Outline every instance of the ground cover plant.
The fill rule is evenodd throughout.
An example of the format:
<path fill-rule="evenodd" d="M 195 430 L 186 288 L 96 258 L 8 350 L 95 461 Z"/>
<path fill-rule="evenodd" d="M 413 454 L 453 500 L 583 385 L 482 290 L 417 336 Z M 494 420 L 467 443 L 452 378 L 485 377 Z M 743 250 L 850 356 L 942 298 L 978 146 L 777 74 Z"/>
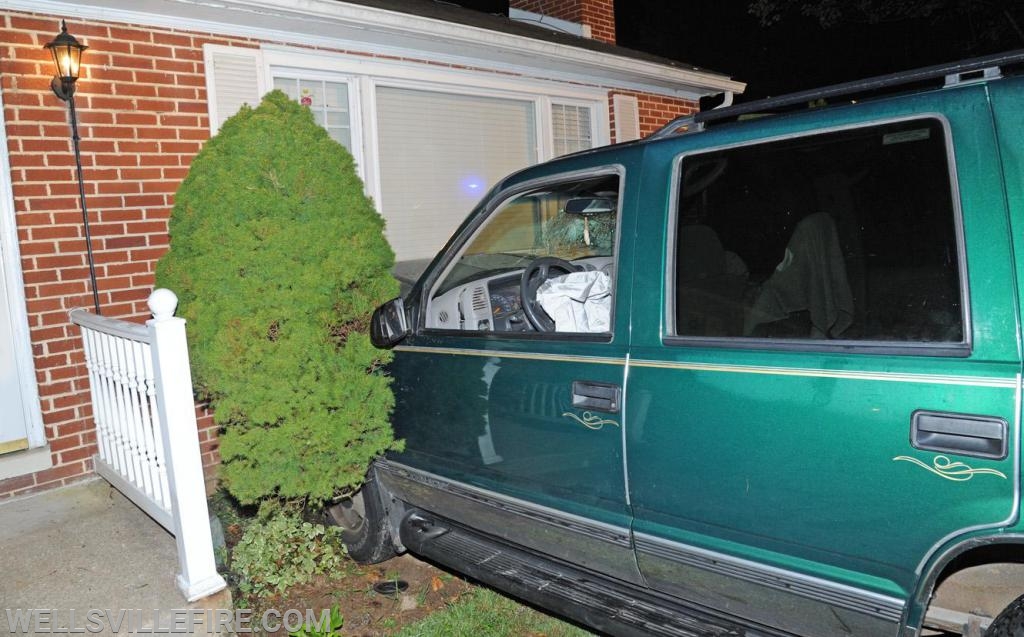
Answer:
<path fill-rule="evenodd" d="M 314 577 L 333 573 L 341 567 L 344 553 L 338 528 L 304 520 L 295 512 L 287 510 L 276 511 L 264 506 L 255 522 L 250 524 L 232 551 L 231 568 L 238 576 L 238 585 L 241 592 L 250 593 L 259 598 L 284 593 L 293 586 L 311 581 Z"/>

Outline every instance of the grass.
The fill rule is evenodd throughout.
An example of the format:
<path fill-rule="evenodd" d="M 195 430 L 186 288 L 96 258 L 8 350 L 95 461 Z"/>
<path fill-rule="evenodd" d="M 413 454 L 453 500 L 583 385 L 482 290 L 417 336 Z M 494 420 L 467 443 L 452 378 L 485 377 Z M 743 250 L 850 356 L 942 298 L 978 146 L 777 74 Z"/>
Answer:
<path fill-rule="evenodd" d="M 540 612 L 488 589 L 481 588 L 461 597 L 458 601 L 397 633 L 394 637 L 435 637 L 441 635 L 448 637 L 592 637 L 591 633 Z"/>

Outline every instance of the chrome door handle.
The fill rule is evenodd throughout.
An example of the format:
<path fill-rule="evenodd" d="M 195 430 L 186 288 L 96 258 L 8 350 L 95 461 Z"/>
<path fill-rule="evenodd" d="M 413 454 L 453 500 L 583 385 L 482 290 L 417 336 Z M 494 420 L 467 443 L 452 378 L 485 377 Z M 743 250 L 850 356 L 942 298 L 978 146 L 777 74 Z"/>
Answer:
<path fill-rule="evenodd" d="M 587 381 L 574 381 L 572 387 L 572 407 L 582 409 L 589 409 L 611 413 L 618 413 L 621 407 L 621 387 L 615 384 Z"/>
<path fill-rule="evenodd" d="M 1006 419 L 996 417 L 916 410 L 912 416 L 911 441 L 914 447 L 919 449 L 985 458 L 1002 459 L 1007 456 L 1008 427 Z"/>

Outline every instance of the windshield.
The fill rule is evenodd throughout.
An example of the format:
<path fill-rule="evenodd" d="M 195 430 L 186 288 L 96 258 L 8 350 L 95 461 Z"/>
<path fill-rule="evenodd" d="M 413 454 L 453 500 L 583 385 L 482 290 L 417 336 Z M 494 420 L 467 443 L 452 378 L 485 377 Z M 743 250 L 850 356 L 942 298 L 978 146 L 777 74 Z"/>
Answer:
<path fill-rule="evenodd" d="M 589 257 L 613 256 L 616 229 L 618 190 L 618 175 L 611 175 L 554 185 L 520 194 L 508 200 L 496 209 L 468 243 L 438 290 L 440 294 L 463 282 L 484 276 L 522 268 L 540 256 L 552 256 L 571 261 Z M 566 202 L 582 197 L 598 198 L 609 204 L 596 214 L 566 213 Z"/>

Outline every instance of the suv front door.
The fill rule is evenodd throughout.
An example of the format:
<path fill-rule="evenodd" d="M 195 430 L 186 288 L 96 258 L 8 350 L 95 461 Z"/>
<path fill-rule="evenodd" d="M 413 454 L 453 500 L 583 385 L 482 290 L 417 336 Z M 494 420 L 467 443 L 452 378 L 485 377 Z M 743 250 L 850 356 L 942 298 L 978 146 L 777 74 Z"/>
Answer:
<path fill-rule="evenodd" d="M 561 170 L 500 189 L 466 225 L 427 275 L 416 302 L 419 326 L 396 351 L 393 364 L 396 437 L 406 439 L 406 450 L 380 466 L 391 491 L 399 494 L 425 486 L 441 492 L 430 496 L 432 512 L 516 544 L 635 582 L 639 581 L 629 530 L 631 518 L 626 499 L 621 405 L 628 337 L 631 272 L 632 219 L 623 203 L 634 189 L 626 165 L 591 167 L 579 160 L 557 164 Z M 544 296 L 537 289 L 545 279 L 575 277 L 574 302 L 563 297 L 562 312 L 533 305 L 532 318 L 524 308 L 533 298 L 522 299 L 524 271 L 528 274 L 527 297 Z"/>
<path fill-rule="evenodd" d="M 800 635 L 895 635 L 927 560 L 972 530 L 1003 526 L 1015 517 L 1020 362 L 1007 220 L 999 174 L 988 169 L 997 152 L 983 87 L 967 87 L 834 112 L 826 124 L 813 112 L 761 123 L 756 140 L 729 126 L 651 147 L 643 193 L 660 192 L 670 183 L 676 195 L 665 215 L 642 218 L 637 236 L 671 236 L 663 256 L 638 249 L 634 330 L 629 373 L 628 464 L 639 565 L 651 587 Z"/>

